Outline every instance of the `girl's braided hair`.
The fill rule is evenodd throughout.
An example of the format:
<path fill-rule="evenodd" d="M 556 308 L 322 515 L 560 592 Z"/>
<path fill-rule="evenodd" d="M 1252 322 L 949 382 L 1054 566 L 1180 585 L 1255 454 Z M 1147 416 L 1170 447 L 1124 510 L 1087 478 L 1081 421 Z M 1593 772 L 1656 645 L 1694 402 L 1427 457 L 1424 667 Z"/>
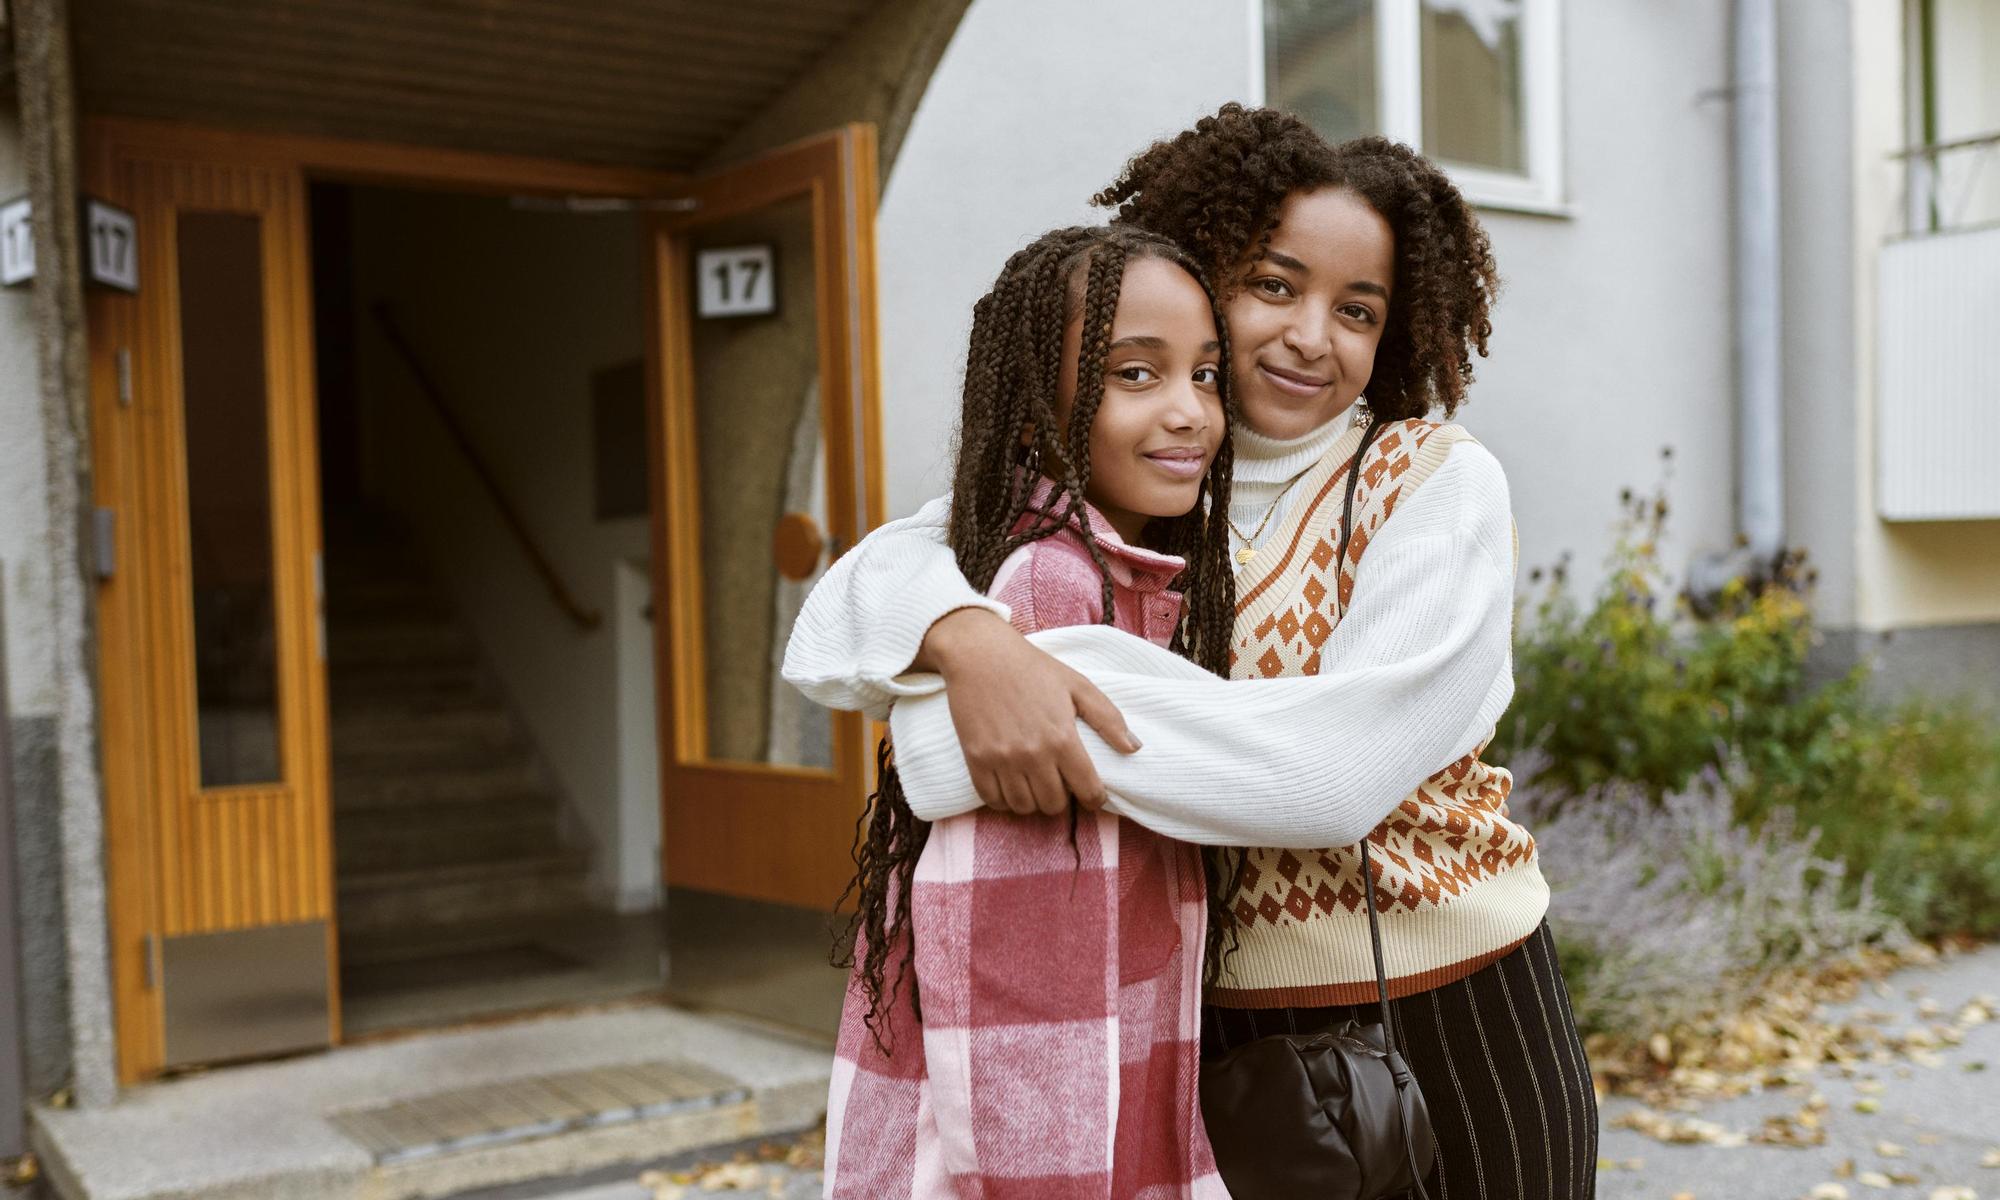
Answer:
<path fill-rule="evenodd" d="M 1441 169 L 1409 147 L 1372 135 L 1332 146 L 1294 115 L 1232 103 L 1171 139 L 1158 142 L 1132 160 L 1119 179 L 1094 197 L 1094 204 L 1118 208 L 1117 220 L 1163 234 L 1187 248 L 1227 292 L 1269 244 L 1282 203 L 1292 194 L 1336 186 L 1357 194 L 1391 226 L 1395 245 L 1395 271 L 1388 314 L 1366 393 L 1371 410 L 1386 421 L 1422 417 L 1436 407 L 1449 416 L 1463 401 L 1473 375 L 1472 354 L 1486 356 L 1491 329 L 1488 310 L 1499 285 L 1488 237 L 1465 199 Z"/>
<path fill-rule="evenodd" d="M 1062 228 L 1043 235 L 1008 259 L 990 291 L 975 304 L 963 389 L 948 541 L 968 582 L 983 591 L 1013 551 L 1076 522 L 1103 579 L 1103 621 L 1113 621 L 1112 576 L 1095 539 L 1085 493 L 1090 477 L 1089 436 L 1105 390 L 1104 371 L 1125 268 L 1132 260 L 1161 259 L 1181 267 L 1202 284 L 1214 309 L 1217 298 L 1196 261 L 1167 238 L 1131 225 Z M 852 948 L 836 947 L 835 965 L 855 966 L 869 1007 L 865 1023 L 883 1050 L 891 996 L 906 985 L 916 1000 L 908 943 L 913 873 L 930 828 L 908 807 L 886 738 L 877 750 L 878 787 L 857 826 L 854 851 L 857 873 L 841 899 L 856 898 Z M 1184 614 L 1170 647 L 1216 674 L 1227 676 L 1235 600 L 1226 521 L 1233 456 L 1227 427 L 1195 505 L 1186 515 L 1149 521 L 1141 540 L 1152 549 L 1181 557 L 1187 565 L 1174 584 L 1185 597 Z M 1058 412 L 1065 327 L 1074 319 L 1083 323 L 1074 401 L 1065 424 Z M 1221 909 L 1230 889 L 1210 877 L 1210 963 L 1216 962 Z M 1225 423 L 1236 415 L 1229 397 L 1227 328 L 1216 310 Z M 1037 471 L 1056 484 L 1042 504 L 1032 503 Z"/>

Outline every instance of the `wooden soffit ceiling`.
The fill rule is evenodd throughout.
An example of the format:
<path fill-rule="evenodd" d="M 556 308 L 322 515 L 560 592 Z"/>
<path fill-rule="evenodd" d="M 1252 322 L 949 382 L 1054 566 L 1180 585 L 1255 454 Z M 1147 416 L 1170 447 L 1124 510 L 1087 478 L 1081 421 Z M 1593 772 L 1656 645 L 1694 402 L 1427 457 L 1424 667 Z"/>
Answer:
<path fill-rule="evenodd" d="M 303 0 L 75 0 L 71 8 L 80 103 L 87 114 L 147 117 L 253 130 L 288 132 L 680 170 L 692 168 L 770 102 L 881 0 Z"/>

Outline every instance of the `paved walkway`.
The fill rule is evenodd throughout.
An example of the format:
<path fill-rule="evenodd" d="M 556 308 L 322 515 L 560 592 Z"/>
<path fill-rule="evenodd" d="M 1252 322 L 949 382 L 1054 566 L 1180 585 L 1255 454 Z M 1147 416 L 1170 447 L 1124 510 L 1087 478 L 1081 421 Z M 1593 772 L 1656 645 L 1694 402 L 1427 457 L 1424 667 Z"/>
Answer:
<path fill-rule="evenodd" d="M 1798 1112 L 1816 1091 L 1827 1101 L 1820 1113 L 1828 1135 L 1822 1146 L 1801 1148 L 1762 1145 L 1666 1144 L 1612 1122 L 1641 1105 L 1617 1098 L 1604 1104 L 1598 1200 L 1808 1200 L 1820 1186 L 1819 1197 L 2000 1200 L 2000 1166 L 1980 1165 L 2000 1151 L 2000 1021 L 1970 1028 L 1959 1046 L 1942 1046 L 1927 1064 L 1906 1060 L 1821 1068 L 1809 1082 L 1715 1103 L 1689 1115 L 1736 1133 L 1751 1134 L 1771 1115 Z M 1911 968 L 1864 990 L 1855 1002 L 1829 1011 L 1836 1016 L 1869 1010 L 1885 1015 L 1884 1029 L 1943 1023 L 1972 999 L 2000 996 L 2000 945 L 1930 966 Z M 753 1195 L 805 1200 L 819 1195 L 819 1173 L 758 1163 L 755 1177 L 718 1178 L 723 1187 L 655 1188 L 641 1185 L 631 1173 L 479 1196 L 477 1200 L 719 1200 Z M 685 1158 L 667 1166 L 685 1172 L 695 1161 Z"/>
<path fill-rule="evenodd" d="M 1670 1145 L 1612 1123 L 1639 1105 L 1614 1099 L 1604 1105 L 1601 1158 L 1615 1164 L 1639 1159 L 1637 1170 L 1621 1166 L 1599 1171 L 1599 1200 L 1805 1200 L 1818 1185 L 1836 1185 L 1854 1200 L 1878 1196 L 1929 1199 L 1941 1188 L 1962 1187 L 1978 1200 L 2000 1199 L 2000 1168 L 1980 1163 L 2000 1147 L 2000 1022 L 1970 1028 L 1959 1046 L 1942 1046 L 1927 1064 L 1907 1060 L 1822 1067 L 1809 1082 L 1715 1103 L 1692 1115 L 1736 1133 L 1754 1133 L 1770 1115 L 1799 1112 L 1816 1090 L 1824 1099 L 1825 1144 L 1807 1149 L 1765 1145 Z M 2000 946 L 1991 946 L 1935 965 L 1905 969 L 1878 985 L 1863 988 L 1858 1000 L 1830 1011 L 1840 1015 L 1868 1011 L 1884 1014 L 1886 1031 L 1946 1023 L 1970 1000 L 2000 996 Z"/>

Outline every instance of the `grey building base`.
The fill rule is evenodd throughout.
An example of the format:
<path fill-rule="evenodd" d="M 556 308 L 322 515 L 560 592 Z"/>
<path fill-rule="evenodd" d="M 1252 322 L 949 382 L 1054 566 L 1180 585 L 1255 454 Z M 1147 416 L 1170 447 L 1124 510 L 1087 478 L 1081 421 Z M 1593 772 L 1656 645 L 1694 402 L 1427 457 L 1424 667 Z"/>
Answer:
<path fill-rule="evenodd" d="M 1833 679 L 1865 660 L 1872 668 L 1872 683 L 1878 695 L 1891 700 L 1917 695 L 1941 698 L 1966 697 L 2000 714 L 2000 623 L 1924 627 L 1878 632 L 1849 629 L 1824 631 L 1822 644 L 1815 649 L 1810 669 L 1815 680 Z"/>
<path fill-rule="evenodd" d="M 13 829 L 25 1089 L 30 1097 L 46 1097 L 68 1084 L 72 1071 L 69 1029 L 68 964 L 63 907 L 63 859 L 60 829 L 60 789 L 57 721 L 52 715 L 11 718 Z"/>

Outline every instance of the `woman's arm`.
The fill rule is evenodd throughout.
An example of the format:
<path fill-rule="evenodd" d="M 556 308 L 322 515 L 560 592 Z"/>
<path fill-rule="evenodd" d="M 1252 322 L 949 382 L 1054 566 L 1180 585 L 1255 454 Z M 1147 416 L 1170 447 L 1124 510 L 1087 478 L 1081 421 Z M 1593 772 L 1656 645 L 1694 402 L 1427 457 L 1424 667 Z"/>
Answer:
<path fill-rule="evenodd" d="M 1313 677 L 1227 683 L 1137 638 L 1100 627 L 1051 630 L 1032 641 L 1090 676 L 1122 711 L 1148 748 L 1130 759 L 1109 754 L 1088 734 L 1084 739 L 1112 796 L 1109 808 L 1170 837 L 1209 844 L 1314 847 L 1347 845 L 1364 836 L 1423 779 L 1478 746 L 1511 699 L 1512 536 L 1504 475 L 1488 451 L 1471 443 L 1461 444 L 1384 526 L 1367 552 L 1348 612 L 1321 653 L 1330 671 Z M 977 803 L 943 705 L 928 696 L 896 705 L 893 728 L 905 790 L 917 814 L 930 820 L 967 811 Z"/>
<path fill-rule="evenodd" d="M 941 681 L 928 675 L 908 677 L 928 632 L 943 617 L 962 610 L 991 613 L 1003 624 L 1009 617 L 1007 606 L 987 598 L 964 579 L 945 540 L 949 516 L 948 496 L 927 502 L 915 515 L 879 527 L 834 562 L 809 594 L 793 626 L 782 669 L 783 677 L 816 703 L 837 710 L 858 710 L 883 721 L 896 698 L 938 690 Z"/>
<path fill-rule="evenodd" d="M 1139 749 L 1119 712 L 1087 678 L 1032 646 L 1008 622 L 1008 607 L 989 599 L 966 583 L 945 540 L 950 500 L 941 497 L 911 517 L 881 526 L 833 564 L 809 594 L 793 628 L 782 670 L 785 679 L 826 708 L 862 711 L 880 721 L 898 698 L 934 693 L 949 684 L 946 702 L 963 762 L 977 794 L 990 808 L 1060 812 L 1074 799 L 1089 808 L 1105 802 L 1103 784 L 1078 734 L 1079 719 L 1125 753 Z"/>

